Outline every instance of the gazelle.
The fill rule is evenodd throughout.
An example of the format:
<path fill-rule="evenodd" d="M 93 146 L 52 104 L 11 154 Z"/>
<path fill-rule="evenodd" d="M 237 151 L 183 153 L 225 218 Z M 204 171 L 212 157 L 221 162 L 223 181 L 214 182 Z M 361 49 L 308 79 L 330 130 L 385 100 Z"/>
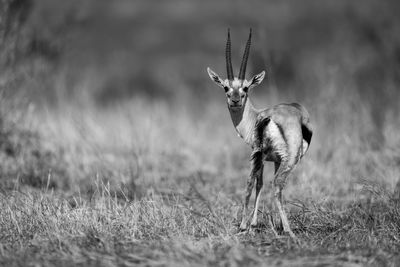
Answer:
<path fill-rule="evenodd" d="M 226 94 L 228 107 L 234 127 L 241 138 L 254 149 L 251 158 L 251 171 L 247 181 L 247 186 L 244 195 L 242 220 L 240 226 L 241 231 L 247 229 L 247 217 L 249 200 L 256 180 L 256 187 L 255 206 L 251 226 L 256 226 L 260 197 L 260 192 L 263 186 L 263 161 L 272 161 L 275 165 L 275 171 L 273 183 L 274 189 L 274 202 L 280 217 L 279 229 L 287 233 L 293 238 L 296 238 L 289 225 L 288 219 L 282 204 L 282 191 L 287 181 L 287 177 L 309 148 L 312 135 L 312 127 L 309 121 L 309 115 L 306 109 L 298 103 L 282 104 L 260 110 L 255 108 L 248 96 L 250 90 L 261 83 L 265 76 L 265 70 L 248 80 L 245 79 L 246 68 L 251 42 L 251 29 L 244 53 L 238 77 L 234 77 L 231 59 L 231 44 L 229 28 L 226 46 L 226 55 L 227 79 L 223 80 L 213 71 L 209 68 L 206 68 L 211 80 L 224 89 Z"/>

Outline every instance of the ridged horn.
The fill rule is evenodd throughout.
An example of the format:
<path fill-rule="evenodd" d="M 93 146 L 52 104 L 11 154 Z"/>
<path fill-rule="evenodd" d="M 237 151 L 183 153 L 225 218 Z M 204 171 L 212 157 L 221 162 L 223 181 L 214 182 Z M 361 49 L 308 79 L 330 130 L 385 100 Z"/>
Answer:
<path fill-rule="evenodd" d="M 228 80 L 233 80 L 234 78 L 232 65 L 231 58 L 231 44 L 230 35 L 230 31 L 228 28 L 228 34 L 226 46 L 226 62 L 227 72 Z"/>
<path fill-rule="evenodd" d="M 249 55 L 251 42 L 252 30 L 251 28 L 250 30 L 249 37 L 247 42 L 246 45 L 242 61 L 238 78 L 242 80 L 246 79 L 245 78 L 245 75 L 247 63 Z"/>

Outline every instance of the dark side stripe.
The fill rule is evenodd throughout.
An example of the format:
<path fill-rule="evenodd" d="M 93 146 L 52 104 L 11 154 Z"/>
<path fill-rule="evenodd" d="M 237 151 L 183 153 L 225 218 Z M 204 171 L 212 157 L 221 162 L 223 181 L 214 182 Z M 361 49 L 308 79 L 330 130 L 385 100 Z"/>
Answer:
<path fill-rule="evenodd" d="M 263 134 L 265 127 L 269 124 L 270 120 L 270 119 L 269 115 L 268 117 L 257 118 L 255 125 L 254 139 L 253 146 L 253 151 L 251 155 L 251 159 L 254 163 L 259 162 L 263 163 L 262 162 L 262 150 L 263 138 Z"/>
<path fill-rule="evenodd" d="M 258 118 L 255 125 L 255 143 L 258 144 L 262 144 L 263 134 L 263 132 L 265 128 L 269 123 L 271 119 L 269 116 L 268 117 Z"/>

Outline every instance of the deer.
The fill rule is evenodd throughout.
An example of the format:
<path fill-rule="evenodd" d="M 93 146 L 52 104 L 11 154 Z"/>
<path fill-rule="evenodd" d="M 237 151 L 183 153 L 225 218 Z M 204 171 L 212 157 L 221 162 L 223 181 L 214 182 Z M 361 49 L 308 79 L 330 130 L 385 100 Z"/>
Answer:
<path fill-rule="evenodd" d="M 251 170 L 244 193 L 243 200 L 242 219 L 239 227 L 241 231 L 248 229 L 249 216 L 247 216 L 249 202 L 255 183 L 255 202 L 250 227 L 256 227 L 258 223 L 257 217 L 259 208 L 261 190 L 263 186 L 263 174 L 264 162 L 274 162 L 275 171 L 273 181 L 273 203 L 278 212 L 278 224 L 274 223 L 272 216 L 270 216 L 270 222 L 273 230 L 276 235 L 284 233 L 297 240 L 296 236 L 291 229 L 282 201 L 282 193 L 291 172 L 305 154 L 309 148 L 313 132 L 309 114 L 303 106 L 297 103 L 281 103 L 270 108 L 256 109 L 249 97 L 249 92 L 263 81 L 265 74 L 265 70 L 255 75 L 249 80 L 245 79 L 246 67 L 250 51 L 252 32 L 251 28 L 245 48 L 238 77 L 234 77 L 231 59 L 231 47 L 230 30 L 228 29 L 225 53 L 226 59 L 227 79 L 223 80 L 212 70 L 208 66 L 207 70 L 209 78 L 225 91 L 228 109 L 234 126 L 237 133 L 252 149 L 250 160 L 251 164 Z"/>

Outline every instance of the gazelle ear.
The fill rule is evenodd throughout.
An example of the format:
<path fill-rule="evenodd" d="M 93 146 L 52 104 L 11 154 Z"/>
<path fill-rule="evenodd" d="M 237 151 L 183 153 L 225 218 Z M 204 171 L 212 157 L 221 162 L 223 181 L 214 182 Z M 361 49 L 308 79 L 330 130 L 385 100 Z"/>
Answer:
<path fill-rule="evenodd" d="M 265 71 L 262 71 L 262 72 L 258 74 L 253 76 L 249 82 L 247 87 L 249 88 L 247 89 L 250 89 L 260 84 L 263 80 L 265 76 Z"/>
<path fill-rule="evenodd" d="M 212 81 L 213 81 L 219 86 L 223 88 L 224 87 L 224 83 L 222 79 L 213 71 L 208 67 L 207 70 L 208 74 L 210 77 Z"/>

